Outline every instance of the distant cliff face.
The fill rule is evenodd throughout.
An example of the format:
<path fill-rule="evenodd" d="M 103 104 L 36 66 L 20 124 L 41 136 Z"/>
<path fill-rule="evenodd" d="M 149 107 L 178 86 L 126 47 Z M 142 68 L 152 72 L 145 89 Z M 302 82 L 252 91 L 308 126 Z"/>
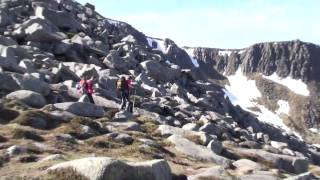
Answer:
<path fill-rule="evenodd" d="M 320 122 L 320 105 L 319 101 L 320 73 L 320 46 L 310 43 L 302 42 L 298 41 L 277 42 L 263 43 L 256 44 L 244 49 L 226 50 L 214 48 L 194 48 L 194 56 L 203 64 L 203 68 L 210 68 L 215 70 L 227 77 L 235 74 L 239 67 L 244 74 L 254 79 L 258 88 L 262 95 L 259 101 L 262 105 L 275 112 L 276 107 L 279 100 L 284 100 L 288 102 L 291 110 L 289 116 L 281 119 L 288 125 L 295 128 L 302 134 L 309 134 L 309 128 L 319 128 Z M 310 93 L 308 96 L 303 96 L 293 93 L 292 89 L 283 90 L 284 86 L 280 83 L 269 81 L 261 76 L 269 76 L 275 73 L 281 78 L 290 78 L 304 82 L 307 86 Z M 260 78 L 254 78 L 258 76 Z"/>
<path fill-rule="evenodd" d="M 295 79 L 302 79 L 302 81 L 307 82 L 313 81 L 320 82 L 320 47 L 316 45 L 299 41 L 287 41 L 289 42 L 260 43 L 241 50 L 223 50 L 226 51 L 230 51 L 228 55 L 218 52 L 223 52 L 222 50 L 210 48 L 196 48 L 194 53 L 197 59 L 198 59 L 213 67 L 221 73 L 225 73 L 227 75 L 233 74 L 238 67 L 241 66 L 242 70 L 245 74 L 256 73 L 261 73 L 268 76 L 276 72 L 281 77 L 285 77 L 289 76 Z"/>

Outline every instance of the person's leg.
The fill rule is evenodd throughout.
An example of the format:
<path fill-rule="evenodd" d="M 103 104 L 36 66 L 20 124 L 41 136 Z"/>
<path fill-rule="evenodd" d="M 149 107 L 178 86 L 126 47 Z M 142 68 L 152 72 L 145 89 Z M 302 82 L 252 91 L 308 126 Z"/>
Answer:
<path fill-rule="evenodd" d="M 123 110 L 125 109 L 123 108 L 125 108 L 127 103 L 126 102 L 126 95 L 124 91 L 122 91 L 120 92 L 121 98 L 121 102 L 120 109 Z"/>
<path fill-rule="evenodd" d="M 92 94 L 88 93 L 87 95 L 91 103 L 95 104 L 94 100 L 93 99 Z"/>
<path fill-rule="evenodd" d="M 129 91 L 125 91 L 125 98 L 127 102 L 125 108 L 125 110 L 130 111 L 129 108 L 131 102 L 130 99 L 129 95 Z"/>

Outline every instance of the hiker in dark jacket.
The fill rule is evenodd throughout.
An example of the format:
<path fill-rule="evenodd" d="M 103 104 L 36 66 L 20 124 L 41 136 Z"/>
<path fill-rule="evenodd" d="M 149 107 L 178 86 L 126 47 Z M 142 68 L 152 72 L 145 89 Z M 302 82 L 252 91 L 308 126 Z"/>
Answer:
<path fill-rule="evenodd" d="M 117 89 L 120 93 L 121 98 L 121 102 L 120 109 L 123 110 L 127 110 L 128 106 L 130 102 L 129 95 L 129 87 L 126 79 L 124 78 L 126 77 L 121 77 L 117 82 Z"/>

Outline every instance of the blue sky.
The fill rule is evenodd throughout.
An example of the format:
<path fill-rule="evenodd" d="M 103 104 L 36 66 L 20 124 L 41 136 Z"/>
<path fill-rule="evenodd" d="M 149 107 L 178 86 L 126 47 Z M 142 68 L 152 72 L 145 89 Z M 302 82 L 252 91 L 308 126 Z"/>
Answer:
<path fill-rule="evenodd" d="M 140 31 L 149 36 L 163 38 L 167 37 L 173 40 L 180 46 L 195 46 L 225 48 L 243 48 L 258 42 L 275 41 L 281 41 L 298 39 L 305 41 L 320 44 L 320 25 L 319 21 L 320 17 L 320 1 L 316 0 L 200 0 L 99 0 L 77 0 L 82 4 L 88 2 L 95 5 L 98 12 L 106 17 L 127 22 Z"/>

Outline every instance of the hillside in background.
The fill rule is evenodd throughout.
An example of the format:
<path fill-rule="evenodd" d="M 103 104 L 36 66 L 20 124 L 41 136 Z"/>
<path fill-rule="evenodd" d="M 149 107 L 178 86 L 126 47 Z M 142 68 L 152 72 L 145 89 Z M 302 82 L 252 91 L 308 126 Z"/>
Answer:
<path fill-rule="evenodd" d="M 148 180 L 191 179 L 275 179 L 284 178 L 299 179 L 304 178 L 315 179 L 320 174 L 319 131 L 319 106 L 318 99 L 320 46 L 299 41 L 263 43 L 239 50 L 227 50 L 223 49 L 180 47 L 172 40 L 149 37 L 126 23 L 102 17 L 91 4 L 81 5 L 73 0 L 0 0 L 0 157 L 0 177 L 11 179 L 144 179 Z M 116 87 L 116 81 L 122 76 L 134 76 L 137 83 L 132 97 L 135 101 L 134 114 L 119 110 L 120 101 Z M 81 95 L 76 88 L 77 81 L 85 77 L 96 77 L 94 103 L 78 102 Z"/>

